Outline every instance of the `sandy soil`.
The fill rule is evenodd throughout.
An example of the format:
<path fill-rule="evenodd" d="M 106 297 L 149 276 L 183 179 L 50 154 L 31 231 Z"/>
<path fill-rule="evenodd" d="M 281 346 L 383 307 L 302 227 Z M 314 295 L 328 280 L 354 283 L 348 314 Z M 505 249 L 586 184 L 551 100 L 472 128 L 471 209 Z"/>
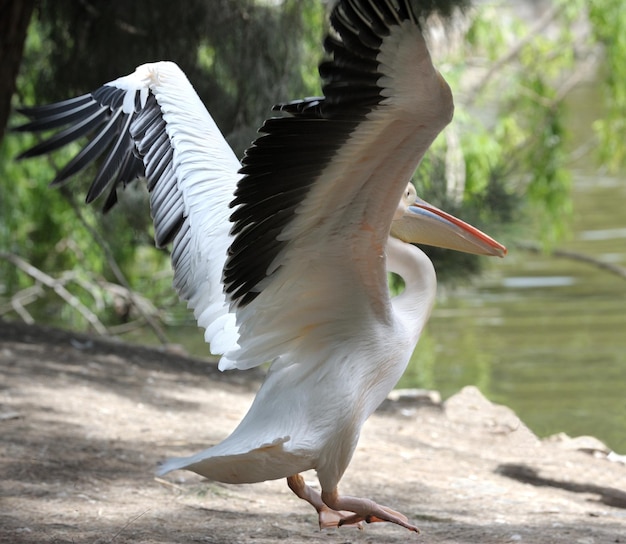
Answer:
<path fill-rule="evenodd" d="M 320 532 L 312 508 L 292 495 L 283 481 L 231 486 L 207 482 L 190 473 L 179 472 L 162 479 L 154 479 L 153 469 L 163 457 L 190 454 L 220 440 L 234 427 L 249 405 L 261 377 L 257 372 L 219 374 L 211 363 L 169 353 L 61 331 L 0 323 L 0 543 L 270 543 L 275 541 L 341 543 L 565 543 L 569 544 L 626 543 L 626 464 L 610 461 L 601 445 L 589 440 L 538 440 L 509 409 L 491 404 L 474 388 L 466 388 L 443 404 L 421 395 L 388 401 L 366 424 L 357 452 L 341 484 L 343 493 L 370 497 L 405 513 L 423 530 L 420 536 L 388 524 L 371 524 L 361 531 L 351 528 Z"/>

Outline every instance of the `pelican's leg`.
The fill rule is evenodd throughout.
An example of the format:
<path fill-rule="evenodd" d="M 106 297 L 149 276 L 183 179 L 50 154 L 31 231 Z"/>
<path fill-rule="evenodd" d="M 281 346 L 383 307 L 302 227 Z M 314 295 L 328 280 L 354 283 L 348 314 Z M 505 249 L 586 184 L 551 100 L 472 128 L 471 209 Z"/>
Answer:
<path fill-rule="evenodd" d="M 333 491 L 329 492 L 322 491 L 321 497 L 324 503 L 333 511 L 346 511 L 355 512 L 352 516 L 339 520 L 338 525 L 353 524 L 364 521 L 368 523 L 379 522 L 389 522 L 397 524 L 411 531 L 419 533 L 419 529 L 408 522 L 408 518 L 402 514 L 391 509 L 380 505 L 371 500 L 367 499 L 345 496 L 339 496 L 336 487 Z"/>
<path fill-rule="evenodd" d="M 353 525 L 362 530 L 361 519 L 350 521 L 354 516 L 353 512 L 333 510 L 323 501 L 320 493 L 316 491 L 305 483 L 304 479 L 300 474 L 296 474 L 287 478 L 287 482 L 290 489 L 300 498 L 312 505 L 318 513 L 320 529 L 333 528 L 344 525 Z"/>

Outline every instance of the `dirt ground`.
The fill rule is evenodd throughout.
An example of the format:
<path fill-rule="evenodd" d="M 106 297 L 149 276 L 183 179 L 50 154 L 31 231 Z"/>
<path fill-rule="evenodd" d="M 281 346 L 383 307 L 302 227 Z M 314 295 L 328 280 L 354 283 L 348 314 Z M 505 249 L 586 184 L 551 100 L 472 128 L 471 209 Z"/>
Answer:
<path fill-rule="evenodd" d="M 233 429 L 249 404 L 262 376 L 257 372 L 220 374 L 213 364 L 167 352 L 55 330 L 0 322 L 0 543 L 269 543 L 278 541 L 339 543 L 565 543 L 569 544 L 626 543 L 626 464 L 609 460 L 603 448 L 590 440 L 554 439 L 539 441 L 509 409 L 489 403 L 475 388 L 466 388 L 443 404 L 423 395 L 387 401 L 365 426 L 359 446 L 341 486 L 342 493 L 369 497 L 403 512 L 421 528 L 421 536 L 388 524 L 371 524 L 361 531 L 351 528 L 320 532 L 313 509 L 295 497 L 283 481 L 231 486 L 208 482 L 190 473 L 178 472 L 159 480 L 152 475 L 159 459 L 190 454 L 217 442 Z"/>

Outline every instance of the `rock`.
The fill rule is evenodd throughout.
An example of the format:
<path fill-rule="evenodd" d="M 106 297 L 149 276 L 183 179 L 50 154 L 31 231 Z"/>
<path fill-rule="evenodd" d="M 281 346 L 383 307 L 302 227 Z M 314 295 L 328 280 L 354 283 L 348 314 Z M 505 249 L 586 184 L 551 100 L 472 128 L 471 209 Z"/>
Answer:
<path fill-rule="evenodd" d="M 399 411 L 401 415 L 408 417 L 414 416 L 418 409 L 429 408 L 441 409 L 442 405 L 441 396 L 438 391 L 423 389 L 397 389 L 392 391 L 378 409 L 378 411 Z"/>
<path fill-rule="evenodd" d="M 596 438 L 591 436 L 585 436 L 571 437 L 564 433 L 558 433 L 544 439 L 545 442 L 551 442 L 562 448 L 569 450 L 581 451 L 600 458 L 606 458 L 611 451 L 603 442 Z"/>
<path fill-rule="evenodd" d="M 449 398 L 443 405 L 446 415 L 450 421 L 471 427 L 478 431 L 482 431 L 491 434 L 510 435 L 515 441 L 518 446 L 536 446 L 541 443 L 536 436 L 518 417 L 513 410 L 505 406 L 495 404 L 490 401 L 474 386 L 466 386 L 458 393 Z"/>

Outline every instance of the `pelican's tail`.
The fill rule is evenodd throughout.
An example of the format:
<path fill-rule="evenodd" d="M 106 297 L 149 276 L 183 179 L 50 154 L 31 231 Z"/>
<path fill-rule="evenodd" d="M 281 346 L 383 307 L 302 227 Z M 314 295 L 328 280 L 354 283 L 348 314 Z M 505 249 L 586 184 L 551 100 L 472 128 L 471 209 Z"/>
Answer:
<path fill-rule="evenodd" d="M 235 449 L 228 447 L 228 439 L 217 445 L 189 457 L 172 458 L 163 462 L 157 469 L 157 475 L 161 476 L 172 471 L 182 469 L 192 471 L 214 481 L 226 483 L 254 483 L 263 481 L 283 478 L 312 468 L 311 457 L 288 451 L 284 446 L 291 439 L 288 435 L 246 451 L 226 451 Z"/>

